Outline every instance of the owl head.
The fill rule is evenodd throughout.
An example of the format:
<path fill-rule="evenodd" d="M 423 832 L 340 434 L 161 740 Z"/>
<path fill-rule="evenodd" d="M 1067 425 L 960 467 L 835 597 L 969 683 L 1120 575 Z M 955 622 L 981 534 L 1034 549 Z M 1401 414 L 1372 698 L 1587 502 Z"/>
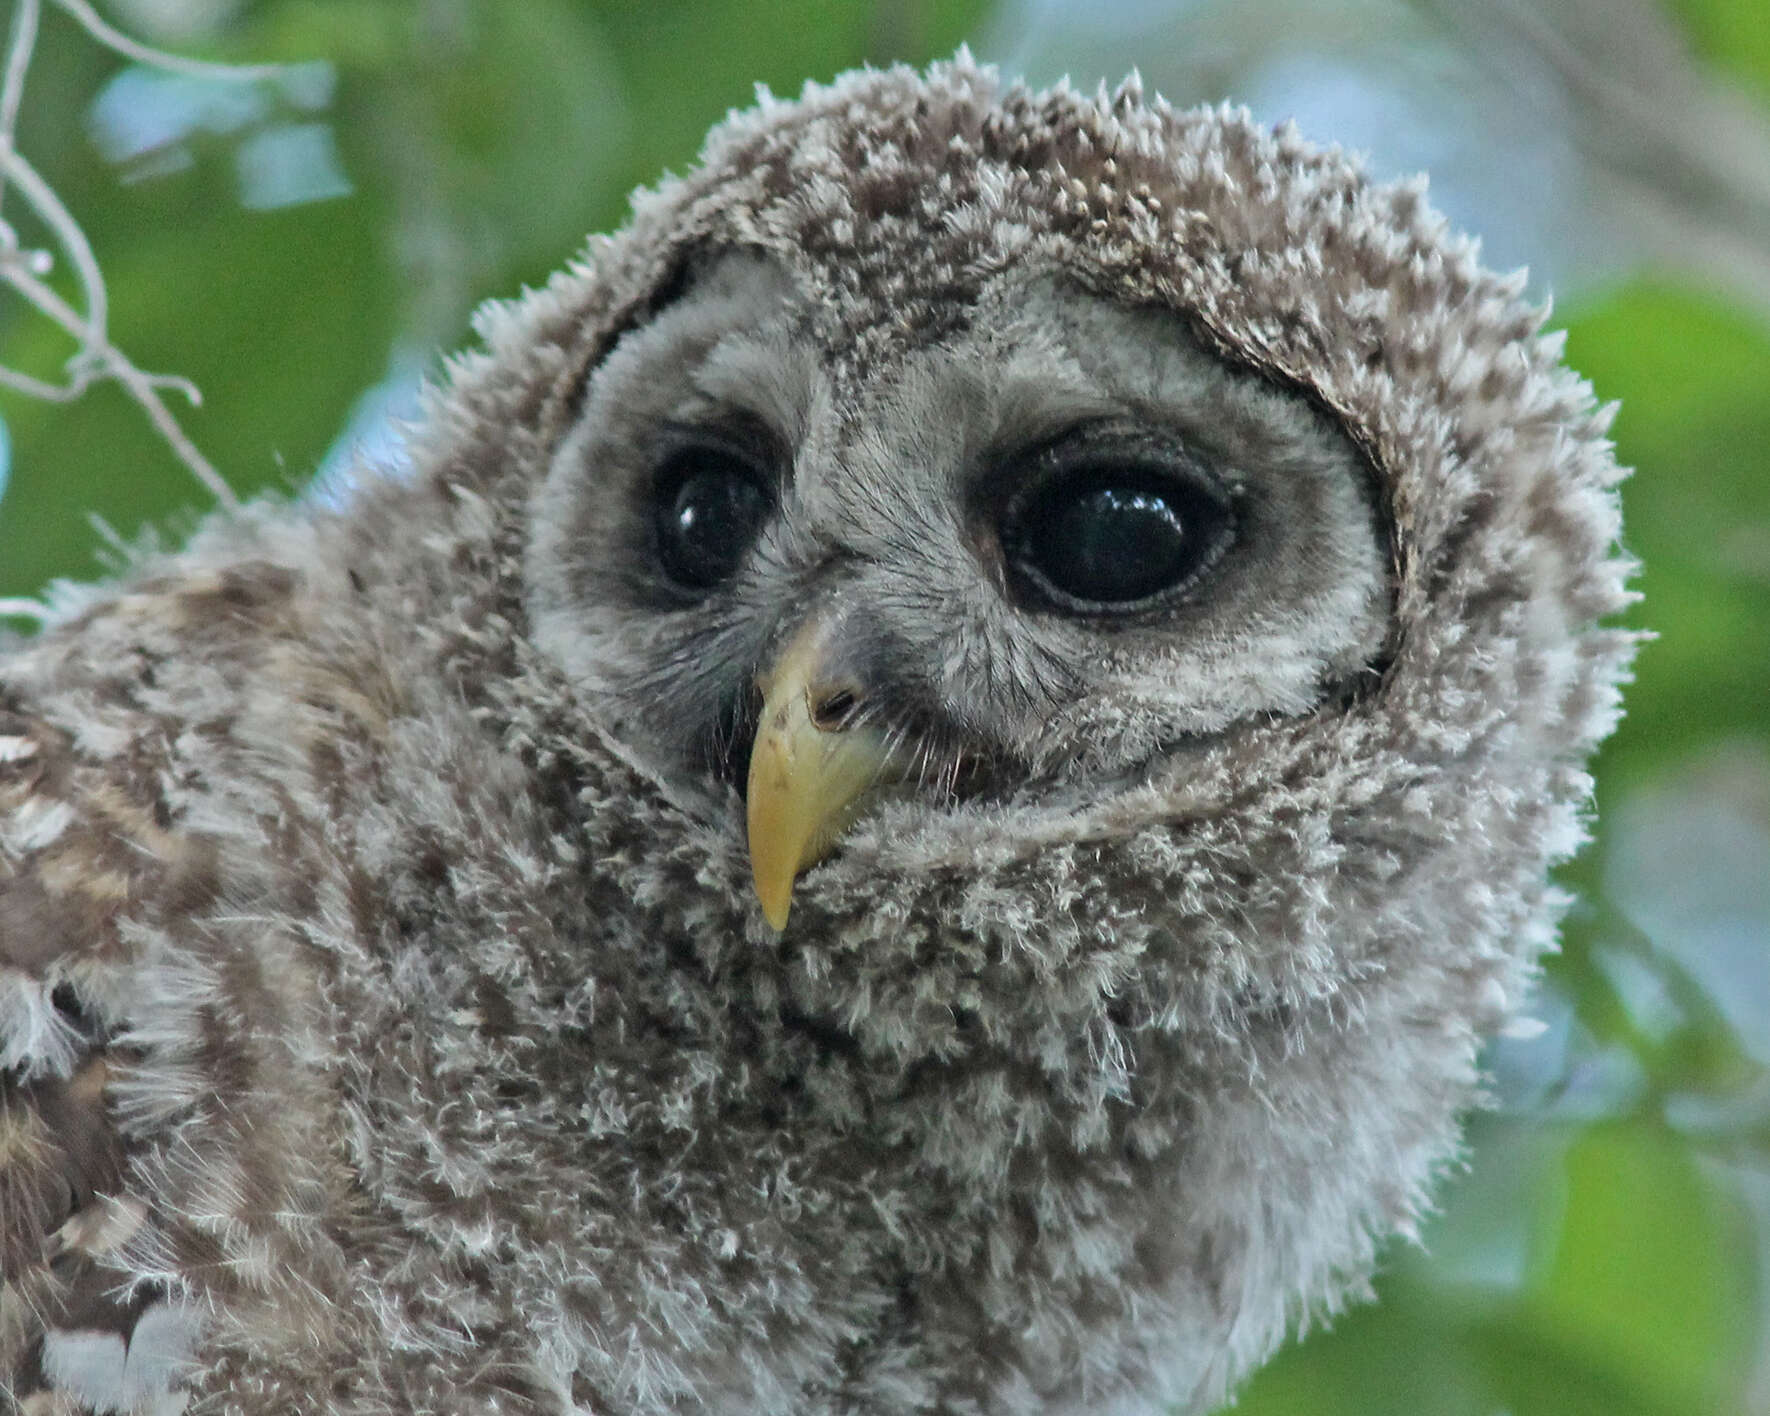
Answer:
<path fill-rule="evenodd" d="M 1178 111 L 1139 90 L 1028 92 L 961 58 L 926 72 L 864 72 L 728 119 L 691 173 L 638 197 L 630 224 L 527 299 L 491 309 L 418 442 L 418 483 L 453 525 L 424 573 L 444 587 L 471 561 L 486 591 L 454 597 L 457 688 L 548 790 L 580 905 L 548 945 L 559 978 L 595 976 L 599 1035 L 664 1039 L 621 1084 L 714 1139 L 672 1182 L 721 1214 L 752 1167 L 800 1187 L 805 1297 L 779 1332 L 827 1331 L 854 1361 L 831 1389 L 972 1392 L 981 1409 L 1101 1409 L 1137 1393 L 1208 1405 L 1302 1313 L 1331 1308 L 1363 1282 L 1379 1239 L 1412 1223 L 1475 1092 L 1478 1040 L 1517 1005 L 1563 905 L 1546 872 L 1582 841 L 1589 752 L 1613 724 L 1632 639 L 1599 623 L 1627 601 L 1607 420 L 1512 277 L 1488 273 L 1410 184 L 1373 184 L 1352 160 L 1228 109 Z M 648 1140 L 635 1120 L 622 1165 L 681 1152 L 664 1121 Z"/>

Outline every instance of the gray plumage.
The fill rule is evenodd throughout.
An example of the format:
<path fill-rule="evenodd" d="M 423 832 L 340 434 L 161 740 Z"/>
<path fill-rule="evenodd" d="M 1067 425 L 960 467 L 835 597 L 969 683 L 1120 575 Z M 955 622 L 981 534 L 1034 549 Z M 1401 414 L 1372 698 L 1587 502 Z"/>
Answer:
<path fill-rule="evenodd" d="M 523 301 L 493 308 L 413 434 L 410 476 L 366 480 L 344 509 L 266 503 L 205 524 L 187 549 L 60 600 L 47 632 L 0 663 L 0 1372 L 23 1411 L 651 1413 L 1205 1411 L 1304 1315 L 1360 1295 L 1380 1239 L 1414 1224 L 1477 1090 L 1476 1046 L 1518 1003 L 1564 903 L 1545 874 L 1583 840 L 1587 755 L 1612 725 L 1633 639 L 1598 622 L 1627 602 L 1607 420 L 1511 279 L 1488 274 L 1409 186 L 1372 185 L 1349 160 L 1227 110 L 1176 111 L 1128 86 L 1097 96 L 1007 88 L 964 58 L 926 73 L 862 73 L 728 120 L 693 173 L 640 197 L 628 227 Z M 808 633 L 831 717 L 850 709 L 892 764 L 826 860 L 804 872 L 778 934 L 752 893 L 742 770 L 775 700 L 769 668 Z M 1145 597 L 1076 605 L 1043 572 L 1060 532 L 1109 502 L 1138 526 L 1178 504 L 1188 560 Z M 757 518 L 719 574 L 679 562 L 705 527 L 707 485 Z"/>

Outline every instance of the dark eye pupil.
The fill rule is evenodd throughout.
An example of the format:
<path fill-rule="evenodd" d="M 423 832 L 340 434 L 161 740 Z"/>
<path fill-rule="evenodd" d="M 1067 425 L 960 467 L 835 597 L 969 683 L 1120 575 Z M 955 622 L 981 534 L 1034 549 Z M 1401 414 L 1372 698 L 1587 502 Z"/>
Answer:
<path fill-rule="evenodd" d="M 758 481 L 758 475 L 746 460 L 722 449 L 699 447 L 676 452 L 665 464 L 657 507 L 659 556 L 667 576 L 687 588 L 707 589 L 727 579 L 735 572 L 769 512 L 769 500 Z"/>
<path fill-rule="evenodd" d="M 1133 469 L 1104 468 L 1067 475 L 1036 496 L 1011 534 L 1010 555 L 1039 588 L 1056 591 L 1056 598 L 1083 607 L 1115 608 L 1138 602 L 1185 583 L 1221 548 L 1228 524 L 1227 508 L 1201 489 Z"/>

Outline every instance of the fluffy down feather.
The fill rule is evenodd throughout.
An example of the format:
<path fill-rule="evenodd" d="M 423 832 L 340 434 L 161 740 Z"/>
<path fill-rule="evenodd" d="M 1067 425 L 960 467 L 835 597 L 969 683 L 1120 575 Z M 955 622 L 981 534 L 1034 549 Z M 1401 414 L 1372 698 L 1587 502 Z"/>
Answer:
<path fill-rule="evenodd" d="M 1545 872 L 1582 842 L 1589 752 L 1613 724 L 1632 639 L 1598 623 L 1626 602 L 1607 420 L 1511 279 L 1487 273 L 1410 185 L 1373 185 L 1349 160 L 1227 109 L 1178 112 L 1129 85 L 1097 96 L 1007 87 L 964 57 L 927 72 L 864 72 L 734 117 L 711 135 L 698 170 L 640 197 L 629 226 L 523 301 L 492 308 L 417 432 L 410 479 L 366 481 L 348 508 L 258 504 L 60 607 L 51 627 L 0 664 L 0 1379 L 31 1416 L 73 1412 L 1049 1412 L 1211 1408 L 1299 1317 L 1360 1295 L 1380 1237 L 1411 1225 L 1475 1095 L 1477 1041 L 1515 1006 L 1563 906 Z M 947 336 L 992 275 L 1051 269 L 1112 301 L 1175 310 L 1224 361 L 1304 397 L 1350 435 L 1371 466 L 1392 554 L 1390 634 L 1380 656 L 1310 713 L 1241 720 L 1082 803 L 900 803 L 875 813 L 802 883 L 784 936 L 765 927 L 750 896 L 740 817 L 690 803 L 623 745 L 532 634 L 525 567 L 531 500 L 611 343 L 662 304 L 690 252 L 743 245 L 768 253 L 827 305 L 852 377 Z"/>

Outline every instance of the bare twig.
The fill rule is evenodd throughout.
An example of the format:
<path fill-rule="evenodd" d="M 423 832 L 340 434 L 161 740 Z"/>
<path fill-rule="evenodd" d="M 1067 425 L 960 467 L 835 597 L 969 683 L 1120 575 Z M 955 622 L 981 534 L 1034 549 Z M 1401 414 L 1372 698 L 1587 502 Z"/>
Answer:
<path fill-rule="evenodd" d="M 99 377 L 111 377 L 120 382 L 143 409 L 183 463 L 223 505 L 237 505 L 237 498 L 217 471 L 188 438 L 160 397 L 160 389 L 177 390 L 194 406 L 201 406 L 201 393 L 193 383 L 179 376 L 150 374 L 137 368 L 117 347 L 102 338 L 87 346 L 88 358 L 70 361 L 69 383 L 61 386 L 44 383 L 0 366 L 0 383 L 56 401 L 68 401 L 78 396 Z M 89 338 L 91 326 L 51 288 L 19 266 L 0 257 L 0 281 L 12 286 L 40 311 L 82 343 Z"/>
<path fill-rule="evenodd" d="M 48 607 L 34 600 L 15 597 L 0 597 L 0 618 L 26 618 L 42 623 L 48 619 L 50 614 Z"/>
<path fill-rule="evenodd" d="M 0 87 L 0 135 L 4 136 L 6 150 L 10 153 L 30 57 L 34 50 L 40 9 L 40 0 L 17 0 L 8 46 L 3 83 Z M 4 174 L 0 172 L 0 201 L 4 196 Z"/>
<path fill-rule="evenodd" d="M 99 43 L 130 60 L 167 71 L 199 77 L 233 81 L 254 81 L 277 77 L 284 70 L 282 65 L 231 65 L 191 59 L 142 44 L 116 29 L 103 19 L 86 0 L 53 0 L 62 10 L 73 18 Z"/>
<path fill-rule="evenodd" d="M 6 197 L 8 184 L 46 227 L 75 274 L 84 310 L 77 309 L 43 280 L 54 262 L 50 251 L 20 249 L 13 227 L 0 215 L 0 283 L 12 289 L 74 339 L 79 347 L 67 364 L 66 383 L 56 383 L 0 365 L 0 387 L 59 403 L 79 398 L 98 379 L 115 379 L 141 408 L 181 462 L 222 505 L 237 506 L 235 493 L 182 429 L 161 394 L 176 390 L 193 406 L 201 404 L 200 391 L 187 379 L 142 371 L 109 339 L 108 293 L 100 264 L 79 224 L 49 184 L 17 150 L 15 134 L 27 75 L 36 42 L 42 0 L 17 0 L 0 83 L 0 202 Z M 187 59 L 141 44 L 105 21 L 87 0 L 51 0 L 96 41 L 131 61 L 182 74 L 233 81 L 252 81 L 277 76 L 280 65 L 235 66 Z M 25 601 L 0 601 L 0 616 L 27 613 Z"/>
<path fill-rule="evenodd" d="M 9 141 L 0 152 L 0 168 L 39 217 L 47 224 L 68 257 L 79 282 L 86 304 L 86 313 L 78 329 L 69 331 L 82 341 L 81 356 L 91 357 L 107 341 L 108 297 L 102 273 L 86 235 L 50 187 Z"/>

